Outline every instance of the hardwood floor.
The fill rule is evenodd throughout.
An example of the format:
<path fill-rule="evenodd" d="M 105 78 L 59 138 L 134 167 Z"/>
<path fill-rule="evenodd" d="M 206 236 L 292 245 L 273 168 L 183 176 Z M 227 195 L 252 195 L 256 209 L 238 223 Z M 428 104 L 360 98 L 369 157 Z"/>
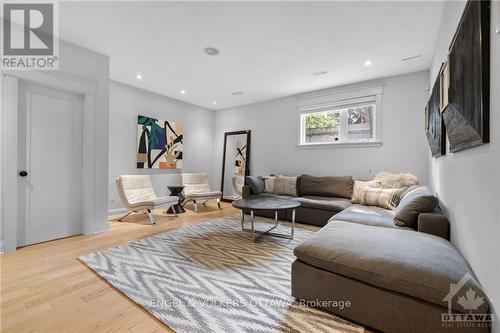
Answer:
<path fill-rule="evenodd" d="M 125 222 L 110 222 L 110 231 L 90 236 L 77 236 L 24 247 L 15 252 L 1 255 L 0 314 L 0 330 L 5 333 L 12 332 L 19 333 L 28 332 L 32 333 L 49 332 L 53 333 L 108 332 L 130 332 L 137 333 L 160 332 L 173 332 L 169 328 L 148 313 L 111 286 L 82 263 L 77 258 L 88 253 L 113 247 L 160 233 L 225 215 L 237 215 L 238 211 L 227 204 L 223 204 L 223 210 L 216 209 L 214 205 L 200 206 L 200 213 L 196 214 L 190 210 L 176 217 L 156 215 L 157 225 L 150 225 L 146 216 L 139 214 L 130 215 Z"/>

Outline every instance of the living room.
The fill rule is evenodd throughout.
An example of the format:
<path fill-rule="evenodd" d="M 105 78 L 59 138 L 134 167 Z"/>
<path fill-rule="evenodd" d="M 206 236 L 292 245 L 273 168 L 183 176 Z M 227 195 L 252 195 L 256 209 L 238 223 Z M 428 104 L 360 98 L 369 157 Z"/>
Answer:
<path fill-rule="evenodd" d="M 500 295 L 500 150 L 499 146 L 500 70 L 500 1 L 433 1 L 215 2 L 67 1 L 38 3 L 2 2 L 1 119 L 0 332 L 500 332 L 497 318 Z"/>

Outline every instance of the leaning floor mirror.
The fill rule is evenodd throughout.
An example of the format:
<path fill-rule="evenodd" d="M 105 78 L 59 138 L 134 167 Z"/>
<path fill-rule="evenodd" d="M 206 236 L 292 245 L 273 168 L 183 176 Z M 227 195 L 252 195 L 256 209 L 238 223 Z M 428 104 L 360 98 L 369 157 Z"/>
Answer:
<path fill-rule="evenodd" d="M 245 176 L 249 175 L 250 136 L 251 130 L 243 130 L 241 131 L 226 132 L 224 135 L 224 145 L 221 184 L 222 200 L 228 202 L 235 200 L 240 199 L 242 195 L 242 189 L 245 182 Z"/>

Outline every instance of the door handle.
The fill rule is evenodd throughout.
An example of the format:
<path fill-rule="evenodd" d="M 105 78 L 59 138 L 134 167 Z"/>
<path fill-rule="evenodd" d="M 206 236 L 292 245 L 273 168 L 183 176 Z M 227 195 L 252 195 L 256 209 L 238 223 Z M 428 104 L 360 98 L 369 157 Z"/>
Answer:
<path fill-rule="evenodd" d="M 19 172 L 19 176 L 24 177 L 26 177 L 28 174 L 28 172 L 24 170 Z"/>

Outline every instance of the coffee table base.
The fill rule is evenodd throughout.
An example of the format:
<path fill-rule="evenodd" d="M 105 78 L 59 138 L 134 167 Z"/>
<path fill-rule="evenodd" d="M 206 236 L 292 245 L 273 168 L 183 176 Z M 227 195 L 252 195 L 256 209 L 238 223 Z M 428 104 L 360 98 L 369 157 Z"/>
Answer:
<path fill-rule="evenodd" d="M 289 239 L 293 239 L 294 235 L 295 219 L 295 208 L 292 211 L 292 219 L 291 232 L 289 235 L 280 233 L 273 232 L 271 231 L 279 226 L 278 217 L 278 211 L 275 211 L 275 225 L 265 231 L 261 231 L 255 230 L 255 215 L 253 210 L 250 211 L 251 218 L 250 223 L 251 221 L 251 228 L 245 228 L 244 224 L 246 219 L 244 218 L 245 214 L 243 210 L 241 210 L 241 221 L 242 231 L 250 232 L 252 233 L 254 242 L 257 242 L 261 238 L 265 236 L 269 236 L 282 238 Z"/>

